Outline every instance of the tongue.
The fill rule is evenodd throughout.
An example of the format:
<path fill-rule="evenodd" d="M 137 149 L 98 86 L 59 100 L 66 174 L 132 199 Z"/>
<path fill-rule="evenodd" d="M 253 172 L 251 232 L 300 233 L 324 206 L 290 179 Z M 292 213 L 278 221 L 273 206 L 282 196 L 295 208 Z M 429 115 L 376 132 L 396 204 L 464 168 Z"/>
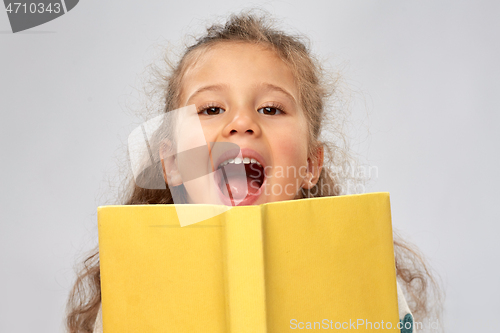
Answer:
<path fill-rule="evenodd" d="M 225 196 L 229 197 L 228 187 L 229 187 L 232 195 L 233 199 L 240 200 L 244 199 L 248 194 L 253 194 L 257 192 L 259 188 L 259 184 L 256 180 L 246 176 L 242 175 L 234 175 L 232 176 L 228 176 L 228 181 L 229 185 L 224 183 L 222 187 L 222 192 Z"/>

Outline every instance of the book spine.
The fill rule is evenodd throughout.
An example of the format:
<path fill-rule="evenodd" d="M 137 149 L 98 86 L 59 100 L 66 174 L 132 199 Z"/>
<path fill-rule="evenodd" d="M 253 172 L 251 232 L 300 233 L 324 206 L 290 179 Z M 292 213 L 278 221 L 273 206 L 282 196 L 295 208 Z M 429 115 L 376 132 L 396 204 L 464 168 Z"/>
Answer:
<path fill-rule="evenodd" d="M 244 213 L 239 209 L 238 214 L 232 214 L 237 211 L 230 210 L 225 213 L 225 254 L 227 331 L 233 333 L 262 333 L 267 332 L 264 265 L 263 242 L 263 232 L 260 206 L 255 206 L 240 207 L 245 209 Z"/>

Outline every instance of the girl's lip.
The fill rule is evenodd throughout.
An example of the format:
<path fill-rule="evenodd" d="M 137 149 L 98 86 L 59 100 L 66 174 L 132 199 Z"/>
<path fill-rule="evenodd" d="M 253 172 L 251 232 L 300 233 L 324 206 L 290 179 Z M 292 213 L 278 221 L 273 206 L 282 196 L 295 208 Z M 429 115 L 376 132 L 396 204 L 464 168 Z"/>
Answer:
<path fill-rule="evenodd" d="M 252 158 L 258 161 L 261 165 L 264 170 L 267 164 L 263 157 L 257 152 L 255 150 L 247 148 L 243 148 L 239 149 L 232 149 L 225 152 L 220 155 L 220 156 L 216 158 L 216 162 L 213 167 L 216 172 L 218 168 L 221 163 L 229 159 L 237 157 L 240 153 L 241 151 L 241 156 L 244 157 Z"/>
<path fill-rule="evenodd" d="M 219 197 L 224 205 L 229 206 L 238 206 L 251 205 L 258 199 L 262 192 L 262 190 L 266 184 L 267 177 L 266 176 L 266 168 L 267 164 L 263 157 L 259 153 L 252 149 L 248 148 L 242 148 L 240 149 L 232 149 L 225 152 L 216 158 L 216 163 L 214 166 L 216 172 L 214 172 L 213 179 L 215 183 Z M 248 193 L 246 197 L 238 203 L 234 199 L 223 194 L 219 186 L 217 181 L 218 177 L 222 177 L 222 174 L 216 175 L 223 172 L 217 170 L 220 164 L 228 159 L 234 158 L 239 156 L 241 151 L 241 157 L 245 157 L 252 158 L 259 162 L 263 169 L 264 180 L 262 184 L 258 190 L 254 193 Z"/>
<path fill-rule="evenodd" d="M 236 203 L 234 199 L 223 194 L 220 188 L 217 183 L 217 173 L 214 173 L 213 178 L 214 182 L 215 182 L 218 194 L 220 199 L 224 205 L 229 206 L 241 206 L 252 205 L 259 197 L 262 193 L 263 188 L 266 184 L 267 179 L 265 176 L 263 182 L 260 188 L 254 193 L 247 193 L 246 197 L 241 201 Z"/>

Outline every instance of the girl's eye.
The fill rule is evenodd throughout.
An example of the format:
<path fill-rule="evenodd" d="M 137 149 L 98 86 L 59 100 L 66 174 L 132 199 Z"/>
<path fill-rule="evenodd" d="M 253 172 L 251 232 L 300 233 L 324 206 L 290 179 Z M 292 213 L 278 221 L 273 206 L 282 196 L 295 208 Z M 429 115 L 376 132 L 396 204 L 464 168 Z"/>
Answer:
<path fill-rule="evenodd" d="M 284 113 L 278 108 L 276 107 L 264 107 L 257 110 L 257 111 L 262 114 L 269 115 L 276 115 Z"/>
<path fill-rule="evenodd" d="M 219 107 L 207 107 L 209 108 L 205 108 L 199 112 L 199 114 L 210 115 L 216 115 L 221 114 L 225 112 L 225 110 Z"/>

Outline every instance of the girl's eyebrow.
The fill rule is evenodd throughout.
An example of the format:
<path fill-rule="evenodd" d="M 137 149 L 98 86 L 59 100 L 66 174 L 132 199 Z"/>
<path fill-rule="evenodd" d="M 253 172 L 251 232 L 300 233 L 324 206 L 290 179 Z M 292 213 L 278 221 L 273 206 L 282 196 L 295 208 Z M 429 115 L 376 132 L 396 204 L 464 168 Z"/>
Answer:
<path fill-rule="evenodd" d="M 207 91 L 225 91 L 229 90 L 229 85 L 225 84 L 216 84 L 214 85 L 210 85 L 201 87 L 191 94 L 187 100 L 186 104 L 189 104 L 189 101 L 196 95 L 202 92 Z M 260 86 L 264 88 L 266 90 L 276 91 L 281 93 L 287 96 L 292 102 L 296 103 L 296 100 L 294 96 L 285 89 L 279 86 L 269 83 L 264 83 L 255 86 Z"/>
<path fill-rule="evenodd" d="M 296 103 L 296 100 L 294 96 L 285 89 L 273 84 L 269 83 L 263 83 L 260 85 L 264 87 L 264 89 L 274 91 L 280 92 L 284 94 L 295 103 Z"/>
<path fill-rule="evenodd" d="M 202 92 L 207 91 L 222 91 L 229 90 L 229 86 L 226 84 L 216 84 L 214 85 L 210 85 L 202 87 L 198 89 L 189 96 L 186 103 L 187 104 L 189 105 L 189 100 L 190 100 L 196 95 Z"/>

